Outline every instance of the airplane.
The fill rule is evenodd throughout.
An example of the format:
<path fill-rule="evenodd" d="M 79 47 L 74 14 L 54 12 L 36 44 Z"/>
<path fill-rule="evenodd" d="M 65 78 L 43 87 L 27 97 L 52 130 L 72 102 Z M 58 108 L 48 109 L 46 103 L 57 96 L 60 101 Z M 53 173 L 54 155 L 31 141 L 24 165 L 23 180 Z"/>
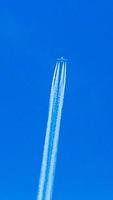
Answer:
<path fill-rule="evenodd" d="M 68 60 L 62 57 L 60 58 L 58 58 L 57 61 L 63 63 L 61 62 L 66 62 Z"/>

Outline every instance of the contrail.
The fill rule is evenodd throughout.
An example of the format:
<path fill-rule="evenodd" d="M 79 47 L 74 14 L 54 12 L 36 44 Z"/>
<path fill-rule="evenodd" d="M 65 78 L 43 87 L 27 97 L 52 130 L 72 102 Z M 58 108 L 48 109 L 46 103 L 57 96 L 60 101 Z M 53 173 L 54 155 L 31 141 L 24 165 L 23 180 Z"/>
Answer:
<path fill-rule="evenodd" d="M 59 136 L 60 123 L 61 119 L 62 109 L 64 96 L 66 79 L 66 60 L 62 58 L 58 60 L 55 67 L 52 83 L 50 96 L 49 109 L 48 120 L 47 124 L 45 141 L 43 155 L 41 171 L 39 183 L 38 195 L 37 200 L 51 200 L 52 196 L 53 185 L 54 177 L 56 162 L 57 153 Z"/>

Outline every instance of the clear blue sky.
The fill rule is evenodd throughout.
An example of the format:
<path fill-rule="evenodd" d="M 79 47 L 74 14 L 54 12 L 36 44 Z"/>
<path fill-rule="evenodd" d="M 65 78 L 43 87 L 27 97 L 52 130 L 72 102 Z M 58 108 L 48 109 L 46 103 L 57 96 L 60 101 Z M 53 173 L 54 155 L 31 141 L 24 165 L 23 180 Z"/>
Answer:
<path fill-rule="evenodd" d="M 67 81 L 64 106 L 62 118 L 58 156 L 53 200 L 113 200 L 113 1 L 90 0 L 70 0 L 66 1 L 62 0 L 55 1 L 53 0 L 45 1 L 31 0 L 33 1 L 21 0 L 17 1 L 13 0 L 1 0 L 0 3 L 0 200 L 36 200 L 36 196 L 38 184 L 47 117 L 48 113 L 48 105 L 51 82 L 56 58 L 63 56 L 68 59 L 67 72 Z"/>

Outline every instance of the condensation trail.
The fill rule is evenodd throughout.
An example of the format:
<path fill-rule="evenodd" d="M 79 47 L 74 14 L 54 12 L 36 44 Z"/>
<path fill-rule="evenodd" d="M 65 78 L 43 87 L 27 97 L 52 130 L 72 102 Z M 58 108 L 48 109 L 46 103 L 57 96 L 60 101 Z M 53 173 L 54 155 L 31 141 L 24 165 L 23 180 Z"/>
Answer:
<path fill-rule="evenodd" d="M 63 102 L 64 94 L 65 90 L 66 76 L 66 62 L 64 61 L 58 60 L 60 61 L 56 63 L 56 65 L 53 77 L 51 89 L 49 106 L 49 110 L 47 126 L 46 133 L 44 148 L 42 163 L 40 178 L 39 183 L 39 187 L 37 200 L 51 200 L 52 194 L 54 177 L 56 162 L 57 153 L 58 145 L 59 133 L 61 117 Z"/>

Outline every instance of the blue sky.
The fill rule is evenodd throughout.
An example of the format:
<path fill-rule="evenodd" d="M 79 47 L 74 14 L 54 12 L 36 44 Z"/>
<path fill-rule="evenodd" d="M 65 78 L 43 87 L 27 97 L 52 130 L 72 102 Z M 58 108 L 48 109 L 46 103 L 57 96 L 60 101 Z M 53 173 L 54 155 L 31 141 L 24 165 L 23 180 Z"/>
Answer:
<path fill-rule="evenodd" d="M 36 196 L 38 184 L 44 139 L 48 112 L 48 103 L 51 84 L 56 58 L 63 56 L 68 59 L 67 70 L 67 80 L 65 97 L 60 136 L 58 156 L 54 189 L 53 200 L 75 200 L 73 199 L 82 200 L 112 200 L 113 198 L 113 88 L 113 4 L 111 0 L 105 1 L 99 0 L 59 1 L 38 1 L 34 0 L 30 1 L 22 0 L 19 1 L 9 0 L 0 1 L 0 199 L 3 200 L 36 200 Z"/>

